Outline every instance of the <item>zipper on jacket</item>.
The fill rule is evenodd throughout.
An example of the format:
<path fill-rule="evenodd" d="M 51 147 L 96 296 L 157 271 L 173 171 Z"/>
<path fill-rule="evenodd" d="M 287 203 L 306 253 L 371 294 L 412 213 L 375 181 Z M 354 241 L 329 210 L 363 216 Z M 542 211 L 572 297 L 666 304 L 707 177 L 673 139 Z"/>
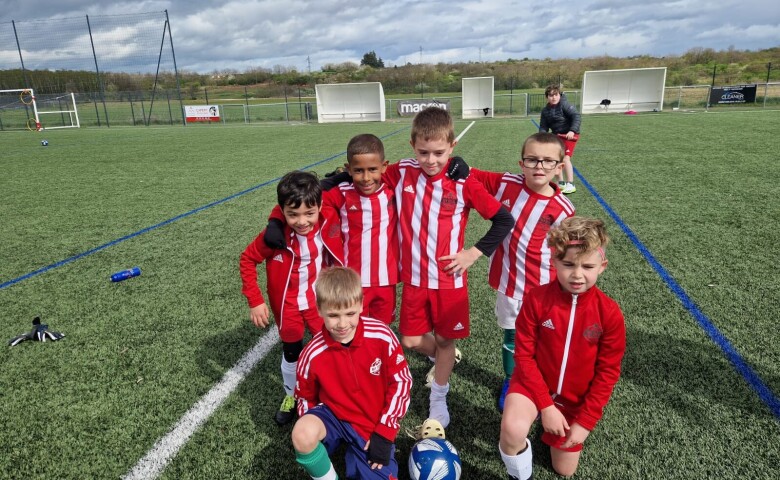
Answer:
<path fill-rule="evenodd" d="M 562 360 L 560 370 L 557 388 L 555 396 L 557 396 L 561 394 L 563 382 L 565 376 L 565 372 L 568 360 L 571 339 L 573 332 L 578 294 L 572 294 L 572 305 L 569 318 L 569 322 Z"/>

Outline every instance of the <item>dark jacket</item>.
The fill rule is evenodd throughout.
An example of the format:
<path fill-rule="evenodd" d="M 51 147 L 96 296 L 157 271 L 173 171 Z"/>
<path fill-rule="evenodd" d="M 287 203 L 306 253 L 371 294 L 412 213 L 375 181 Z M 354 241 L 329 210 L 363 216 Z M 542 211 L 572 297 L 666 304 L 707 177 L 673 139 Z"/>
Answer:
<path fill-rule="evenodd" d="M 543 108 L 541 115 L 539 132 L 546 132 L 551 131 L 556 134 L 565 134 L 572 131 L 578 134 L 580 133 L 581 116 L 574 106 L 569 103 L 562 95 L 561 100 L 557 105 L 553 106 L 548 105 Z"/>

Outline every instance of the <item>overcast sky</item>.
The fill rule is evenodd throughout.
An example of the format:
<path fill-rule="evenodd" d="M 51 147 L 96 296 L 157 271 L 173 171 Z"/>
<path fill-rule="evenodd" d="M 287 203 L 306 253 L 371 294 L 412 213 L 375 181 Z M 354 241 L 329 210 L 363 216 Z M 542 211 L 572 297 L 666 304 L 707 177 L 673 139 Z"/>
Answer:
<path fill-rule="evenodd" d="M 435 0 L 367 0 L 363 1 L 239 0 L 230 1 L 186 0 L 87 1 L 83 0 L 0 0 L 0 22 L 23 22 L 54 17 L 73 17 L 168 11 L 178 68 L 202 73 L 229 68 L 244 71 L 256 67 L 292 66 L 300 71 L 319 70 L 324 63 L 359 62 L 365 52 L 374 50 L 387 66 L 420 63 L 505 60 L 509 58 L 576 58 L 594 56 L 679 55 L 694 47 L 751 50 L 780 46 L 780 7 L 777 0 L 719 0 L 715 2 L 644 0 L 561 0 L 552 2 Z"/>

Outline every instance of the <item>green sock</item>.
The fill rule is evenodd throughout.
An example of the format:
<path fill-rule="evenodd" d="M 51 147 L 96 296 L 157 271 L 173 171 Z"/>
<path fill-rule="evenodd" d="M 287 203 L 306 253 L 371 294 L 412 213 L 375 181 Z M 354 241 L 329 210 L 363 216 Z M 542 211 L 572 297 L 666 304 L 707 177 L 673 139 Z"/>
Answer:
<path fill-rule="evenodd" d="M 510 378 L 513 372 L 515 365 L 514 357 L 515 341 L 515 329 L 504 329 L 504 336 L 502 348 L 502 361 L 506 380 Z"/>
<path fill-rule="evenodd" d="M 296 460 L 306 471 L 312 478 L 329 478 L 338 479 L 326 450 L 323 444 L 320 441 L 317 446 L 312 452 L 305 454 L 296 451 Z M 327 475 L 332 472 L 332 476 Z"/>

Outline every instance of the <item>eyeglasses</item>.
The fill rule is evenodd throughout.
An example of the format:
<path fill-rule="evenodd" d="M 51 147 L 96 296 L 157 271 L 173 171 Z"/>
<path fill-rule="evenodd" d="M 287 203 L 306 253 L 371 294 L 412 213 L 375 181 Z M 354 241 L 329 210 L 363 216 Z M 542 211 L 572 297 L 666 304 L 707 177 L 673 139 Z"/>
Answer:
<path fill-rule="evenodd" d="M 543 170 L 551 170 L 555 168 L 561 162 L 557 160 L 545 159 L 526 158 L 522 158 L 521 163 L 524 167 L 529 168 L 536 168 L 541 163 Z"/>

